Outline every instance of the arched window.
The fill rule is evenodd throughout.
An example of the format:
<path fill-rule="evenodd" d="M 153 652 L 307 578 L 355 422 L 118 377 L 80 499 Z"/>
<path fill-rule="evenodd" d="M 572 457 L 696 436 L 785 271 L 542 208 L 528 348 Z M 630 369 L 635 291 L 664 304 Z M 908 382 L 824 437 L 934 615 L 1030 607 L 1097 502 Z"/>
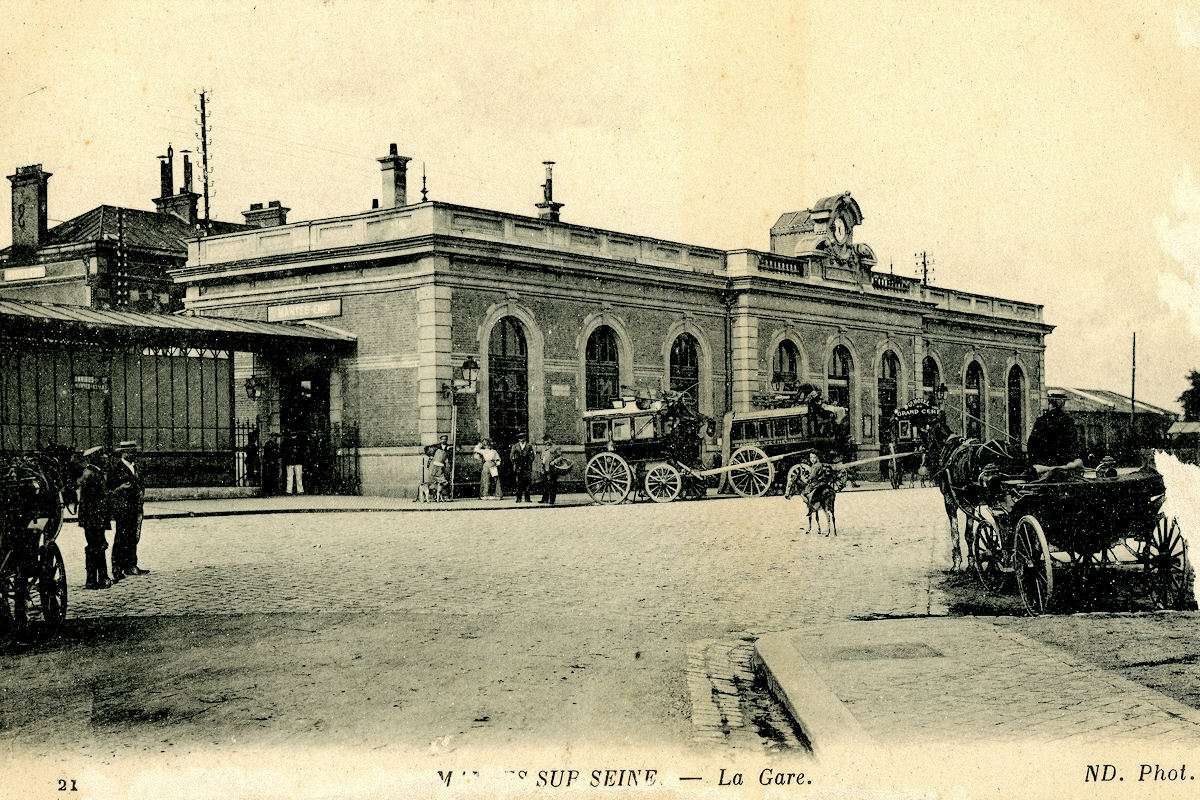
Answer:
<path fill-rule="evenodd" d="M 528 389 L 528 358 L 526 337 L 521 323 L 515 317 L 504 317 L 495 324 L 490 335 L 488 353 L 488 411 L 490 436 L 502 452 L 506 452 L 504 446 L 516 443 L 516 433 L 528 430 L 529 416 Z"/>
<path fill-rule="evenodd" d="M 829 370 L 827 377 L 828 390 L 827 394 L 830 404 L 850 409 L 853 362 L 849 350 L 841 344 L 834 348 L 831 358 Z"/>
<path fill-rule="evenodd" d="M 673 391 L 689 394 L 694 400 L 698 400 L 699 374 L 699 346 L 695 337 L 688 333 L 681 333 L 673 342 L 670 353 L 669 372 L 669 388 Z"/>
<path fill-rule="evenodd" d="M 1024 396 L 1025 392 L 1023 372 L 1019 366 L 1015 365 L 1009 370 L 1008 381 L 1008 396 L 1007 400 L 1008 414 L 1008 432 L 1012 441 L 1019 445 L 1024 442 Z"/>
<path fill-rule="evenodd" d="M 772 363 L 772 376 L 771 380 L 772 388 L 776 390 L 786 390 L 797 385 L 799 377 L 798 371 L 801 363 L 799 350 L 795 343 L 788 339 L 783 339 L 776 348 Z"/>
<path fill-rule="evenodd" d="M 877 394 L 878 406 L 878 420 L 879 440 L 882 444 L 890 441 L 891 422 L 898 403 L 898 385 L 900 369 L 900 361 L 893 351 L 888 350 L 883 355 L 881 360 Z"/>
<path fill-rule="evenodd" d="M 619 353 L 617 335 L 611 327 L 604 325 L 594 329 L 587 342 L 585 357 L 586 405 L 588 410 L 610 408 L 613 400 L 620 397 Z"/>
<path fill-rule="evenodd" d="M 936 391 L 941 382 L 940 370 L 936 361 L 932 356 L 927 356 L 923 359 L 922 366 L 922 393 L 924 402 L 932 404 L 936 403 Z"/>
<path fill-rule="evenodd" d="M 966 438 L 984 439 L 984 406 L 984 390 L 983 369 L 977 361 L 972 361 L 967 368 L 964 380 L 964 434 Z"/>

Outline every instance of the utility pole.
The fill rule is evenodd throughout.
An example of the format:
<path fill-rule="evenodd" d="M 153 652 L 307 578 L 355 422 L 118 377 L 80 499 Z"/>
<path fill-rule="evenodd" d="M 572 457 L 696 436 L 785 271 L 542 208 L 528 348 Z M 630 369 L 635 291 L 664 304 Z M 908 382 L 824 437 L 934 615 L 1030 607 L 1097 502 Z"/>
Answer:
<path fill-rule="evenodd" d="M 1135 414 L 1136 370 L 1136 332 L 1134 332 L 1132 339 L 1131 375 L 1130 416 L 1129 420 L 1130 440 L 1131 447 L 1136 446 Z"/>
<path fill-rule="evenodd" d="M 203 218 L 203 226 L 206 232 L 210 229 L 211 212 L 210 205 L 210 174 L 208 144 L 208 138 L 209 126 L 207 118 L 207 103 L 209 92 L 202 89 L 199 93 L 200 102 L 198 110 L 200 114 L 200 130 L 199 135 L 201 151 L 201 173 L 203 188 L 204 211 Z"/>

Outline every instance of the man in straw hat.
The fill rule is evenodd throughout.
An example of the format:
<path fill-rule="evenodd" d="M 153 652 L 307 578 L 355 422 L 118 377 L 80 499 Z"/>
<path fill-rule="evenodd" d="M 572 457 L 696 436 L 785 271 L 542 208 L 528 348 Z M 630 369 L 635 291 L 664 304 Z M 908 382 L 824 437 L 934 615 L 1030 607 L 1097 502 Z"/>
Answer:
<path fill-rule="evenodd" d="M 107 464 L 107 453 L 103 447 L 97 446 L 83 451 L 85 467 L 78 481 L 78 504 L 77 523 L 84 529 L 85 545 L 86 589 L 104 589 L 110 587 L 105 552 L 108 547 L 106 531 L 110 529 L 110 511 L 108 499 L 106 470 Z"/>
<path fill-rule="evenodd" d="M 123 441 L 116 447 L 120 458 L 110 474 L 109 484 L 111 488 L 112 508 L 115 525 L 112 560 L 114 581 L 118 581 L 129 575 L 142 575 L 149 571 L 138 567 L 137 548 L 143 513 L 144 483 L 136 468 L 137 445 L 136 441 Z"/>

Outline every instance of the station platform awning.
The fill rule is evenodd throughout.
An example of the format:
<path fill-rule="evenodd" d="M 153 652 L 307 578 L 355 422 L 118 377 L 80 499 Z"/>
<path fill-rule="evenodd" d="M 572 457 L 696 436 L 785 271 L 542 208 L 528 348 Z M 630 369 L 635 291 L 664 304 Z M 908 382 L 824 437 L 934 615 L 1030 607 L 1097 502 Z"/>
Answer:
<path fill-rule="evenodd" d="M 301 348 L 309 352 L 352 353 L 356 346 L 356 339 L 352 334 L 313 324 L 257 321 L 220 317 L 148 313 L 92 309 L 88 307 L 27 301 L 0 299 L 0 338 L 34 341 L 64 341 L 115 347 L 159 347 L 202 348 L 260 353 Z"/>

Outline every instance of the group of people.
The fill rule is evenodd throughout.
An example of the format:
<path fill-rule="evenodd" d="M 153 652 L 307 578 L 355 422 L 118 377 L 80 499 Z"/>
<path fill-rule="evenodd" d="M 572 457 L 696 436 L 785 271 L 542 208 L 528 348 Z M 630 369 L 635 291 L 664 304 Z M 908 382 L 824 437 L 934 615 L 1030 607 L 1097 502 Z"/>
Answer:
<path fill-rule="evenodd" d="M 116 447 L 115 460 L 111 465 L 108 449 L 94 446 L 83 453 L 85 465 L 78 482 L 78 507 L 77 522 L 84 529 L 86 578 L 85 589 L 104 589 L 128 576 L 144 575 L 150 571 L 138 566 L 137 550 L 143 515 L 144 481 L 137 467 L 138 445 L 133 441 L 123 441 Z M 115 528 L 112 545 L 112 577 L 110 581 L 106 552 L 108 548 L 107 531 Z"/>
<path fill-rule="evenodd" d="M 263 495 L 270 496 L 281 494 L 305 494 L 304 483 L 304 464 L 307 459 L 307 441 L 301 433 L 291 434 L 281 440 L 279 432 L 270 433 L 267 441 L 262 444 L 260 452 L 258 431 L 252 429 L 244 449 L 246 483 L 251 486 L 260 485 Z"/>
<path fill-rule="evenodd" d="M 559 478 L 570 470 L 570 463 L 564 456 L 561 448 L 548 434 L 540 446 L 531 444 L 525 431 L 517 433 L 517 441 L 509 448 L 506 468 L 510 473 L 505 479 L 510 480 L 517 502 L 532 502 L 531 491 L 535 485 L 540 485 L 542 493 L 539 503 L 552 505 L 556 503 Z M 434 501 L 447 499 L 447 486 L 452 469 L 453 451 L 447 436 L 441 436 L 439 442 L 426 448 L 423 480 L 418 499 Z M 502 466 L 505 460 L 490 438 L 483 438 L 473 449 L 473 456 L 479 461 L 479 499 L 503 500 L 504 496 L 502 485 Z"/>

